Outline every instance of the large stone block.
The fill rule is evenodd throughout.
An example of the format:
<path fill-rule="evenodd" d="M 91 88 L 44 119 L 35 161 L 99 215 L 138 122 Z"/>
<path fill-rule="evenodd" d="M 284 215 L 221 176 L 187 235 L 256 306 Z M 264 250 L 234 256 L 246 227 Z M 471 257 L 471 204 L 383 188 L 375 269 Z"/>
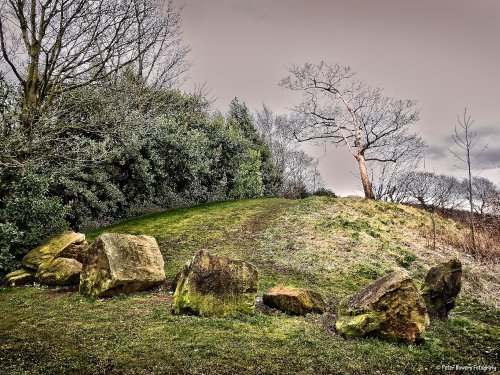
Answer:
<path fill-rule="evenodd" d="M 183 313 L 208 316 L 209 315 L 231 315 L 236 313 L 253 314 L 255 309 L 255 301 L 258 284 L 258 272 L 254 266 L 241 260 L 234 260 L 224 256 L 215 256 L 202 249 L 184 268 L 179 276 L 174 296 L 173 312 L 179 314 Z"/>
<path fill-rule="evenodd" d="M 399 341 L 414 342 L 418 336 L 424 332 L 429 322 L 425 303 L 412 279 L 406 273 L 394 272 L 379 279 L 362 290 L 342 300 L 338 309 L 338 319 L 336 323 L 336 327 L 339 333 L 347 337 L 356 337 L 371 336 L 391 340 Z"/>
<path fill-rule="evenodd" d="M 98 236 L 92 246 L 86 249 L 80 281 L 80 293 L 93 296 L 111 296 L 121 294 L 127 294 L 148 289 L 161 284 L 165 281 L 164 261 L 156 241 L 153 237 L 141 235 L 137 236 L 125 234 L 105 233 Z"/>

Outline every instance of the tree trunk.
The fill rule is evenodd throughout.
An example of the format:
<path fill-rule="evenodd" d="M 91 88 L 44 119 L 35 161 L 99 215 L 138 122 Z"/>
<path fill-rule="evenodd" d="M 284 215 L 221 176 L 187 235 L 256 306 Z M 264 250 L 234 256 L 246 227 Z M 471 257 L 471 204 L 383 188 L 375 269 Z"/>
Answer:
<path fill-rule="evenodd" d="M 474 209 L 472 189 L 472 180 L 471 167 L 470 152 L 470 148 L 468 148 L 467 151 L 468 176 L 468 187 L 470 210 L 470 225 L 472 245 L 473 251 L 476 252 L 476 245 L 475 230 L 474 213 Z M 466 136 L 468 137 L 467 133 Z"/>
<path fill-rule="evenodd" d="M 357 158 L 360 175 L 360 176 L 364 191 L 365 197 L 369 199 L 375 199 L 375 195 L 374 194 L 372 185 L 370 181 L 368 172 L 366 166 L 366 162 L 364 156 L 365 155 L 357 155 L 356 160 Z"/>
<path fill-rule="evenodd" d="M 432 226 L 433 238 L 433 250 L 436 250 L 436 225 L 435 214 L 435 210 L 434 207 L 431 213 Z"/>

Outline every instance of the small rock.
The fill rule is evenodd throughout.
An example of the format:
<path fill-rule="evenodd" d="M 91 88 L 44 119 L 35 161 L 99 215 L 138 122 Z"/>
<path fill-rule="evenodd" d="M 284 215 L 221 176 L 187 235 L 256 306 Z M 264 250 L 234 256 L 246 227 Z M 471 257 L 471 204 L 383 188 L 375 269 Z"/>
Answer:
<path fill-rule="evenodd" d="M 7 286 L 20 286 L 30 284 L 34 282 L 35 280 L 35 271 L 27 269 L 22 268 L 22 269 L 14 271 L 10 273 L 5 276 Z"/>
<path fill-rule="evenodd" d="M 235 313 L 253 314 L 255 309 L 255 299 L 258 286 L 258 272 L 254 266 L 241 260 L 234 260 L 224 256 L 215 256 L 203 250 L 196 254 L 192 261 L 184 267 L 179 277 L 174 295 L 173 312 L 177 314 L 183 313 L 206 316 L 211 315 L 231 315 Z"/>
<path fill-rule="evenodd" d="M 76 259 L 79 257 L 75 253 L 76 249 L 83 249 L 86 243 L 85 240 L 85 235 L 81 233 L 71 232 L 65 232 L 61 234 L 50 238 L 41 245 L 32 250 L 27 254 L 26 254 L 22 260 L 22 267 L 37 270 L 42 263 L 57 257 L 73 258 Z"/>
<path fill-rule="evenodd" d="M 379 279 L 354 295 L 347 297 L 341 301 L 338 310 L 338 319 L 336 323 L 336 327 L 339 333 L 347 337 L 355 337 L 372 336 L 395 341 L 415 342 L 418 336 L 424 332 L 429 322 L 425 303 L 412 279 L 407 274 L 400 272 L 394 272 Z"/>
<path fill-rule="evenodd" d="M 422 289 L 422 295 L 426 303 L 430 318 L 441 319 L 446 319 L 450 310 L 455 306 L 455 300 L 461 289 L 461 283 L 462 267 L 461 263 L 457 258 L 450 261 L 431 268 L 426 277 Z"/>
<path fill-rule="evenodd" d="M 264 304 L 270 307 L 275 308 L 291 315 L 305 315 L 312 312 L 321 314 L 325 312 L 326 308 L 323 298 L 319 293 L 306 289 L 277 286 L 268 290 L 263 296 L 263 300 Z"/>
<path fill-rule="evenodd" d="M 63 258 L 55 258 L 40 264 L 38 271 L 36 272 L 35 279 L 42 284 L 53 286 L 78 285 L 80 280 L 80 274 L 82 270 L 82 264 L 75 259 Z"/>
<path fill-rule="evenodd" d="M 164 261 L 155 238 L 143 235 L 137 236 L 125 234 L 105 233 L 97 237 L 95 241 L 85 252 L 80 284 L 80 293 L 93 296 L 111 296 L 130 293 L 149 289 L 162 284 L 165 280 Z"/>

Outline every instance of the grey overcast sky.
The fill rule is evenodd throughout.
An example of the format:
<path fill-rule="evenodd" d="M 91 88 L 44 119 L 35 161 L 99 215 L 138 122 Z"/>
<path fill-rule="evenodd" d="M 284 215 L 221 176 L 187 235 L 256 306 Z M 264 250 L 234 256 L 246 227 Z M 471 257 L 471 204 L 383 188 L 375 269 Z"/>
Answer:
<path fill-rule="evenodd" d="M 186 89 L 196 83 L 205 82 L 217 99 L 215 106 L 225 112 L 231 99 L 236 96 L 247 103 L 252 112 L 266 102 L 276 113 L 284 113 L 300 100 L 296 95 L 278 86 L 278 82 L 288 73 L 286 67 L 292 64 L 323 61 L 353 66 L 358 78 L 370 84 L 383 87 L 387 94 L 402 98 L 416 99 L 421 113 L 418 129 L 429 145 L 426 151 L 426 169 L 440 173 L 462 175 L 448 150 L 457 114 L 462 113 L 466 105 L 478 131 L 477 144 L 490 144 L 483 155 L 481 175 L 500 184 L 500 0 L 209 0 L 180 0 L 185 6 L 182 13 L 184 26 L 184 41 L 193 48 L 190 56 L 194 63 Z M 361 190 L 354 160 L 345 150 L 304 144 L 307 152 L 320 158 L 320 169 L 327 186 L 340 194 L 359 194 Z"/>

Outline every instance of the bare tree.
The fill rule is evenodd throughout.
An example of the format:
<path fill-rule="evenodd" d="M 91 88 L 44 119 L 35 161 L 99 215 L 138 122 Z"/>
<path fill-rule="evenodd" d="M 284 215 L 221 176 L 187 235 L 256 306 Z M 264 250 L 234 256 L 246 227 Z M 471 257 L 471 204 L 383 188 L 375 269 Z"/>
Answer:
<path fill-rule="evenodd" d="M 376 199 L 386 200 L 393 202 L 405 202 L 409 197 L 409 188 L 412 178 L 411 172 L 416 170 L 422 158 L 422 153 L 421 149 L 415 149 L 416 151 L 407 153 L 393 163 L 378 163 L 380 162 L 371 163 L 370 168 L 372 172 L 371 178 Z"/>
<path fill-rule="evenodd" d="M 27 126 L 60 93 L 88 85 L 111 76 L 125 67 L 136 63 L 137 73 L 144 78 L 162 84 L 169 82 L 186 69 L 185 58 L 188 49 L 180 45 L 180 21 L 178 11 L 169 0 L 166 6 L 159 0 L 104 0 L 98 1 L 72 0 L 0 0 L 0 45 L 3 58 L 2 69 L 7 68 L 23 89 L 22 114 L 23 126 Z M 161 68 L 155 69 L 161 63 Z"/>
<path fill-rule="evenodd" d="M 427 210 L 433 207 L 436 200 L 436 190 L 434 189 L 435 183 L 435 174 L 431 172 L 418 171 L 408 173 L 404 176 L 405 188 L 408 192 L 409 201 L 413 203 L 417 203 Z"/>
<path fill-rule="evenodd" d="M 323 186 L 323 181 L 317 167 L 318 161 L 300 149 L 297 141 L 293 135 L 293 120 L 285 115 L 275 115 L 271 109 L 264 104 L 262 110 L 256 112 L 256 119 L 255 124 L 257 131 L 271 151 L 271 156 L 273 163 L 279 167 L 283 172 L 283 195 L 290 198 L 303 197 L 306 193 L 316 191 Z"/>
<path fill-rule="evenodd" d="M 186 56 L 190 50 L 188 46 L 182 46 L 181 41 L 182 34 L 180 12 L 175 5 L 173 0 L 164 1 L 160 0 L 133 0 L 133 11 L 135 35 L 135 51 L 138 60 L 134 63 L 138 75 L 155 87 L 172 87 L 189 68 L 191 64 L 186 60 Z"/>
<path fill-rule="evenodd" d="M 399 201 L 420 204 L 424 209 L 429 210 L 439 209 L 443 211 L 448 209 L 452 210 L 460 207 L 463 200 L 463 183 L 454 176 L 442 175 L 437 175 L 433 172 L 421 171 L 414 171 L 402 175 L 397 183 L 399 189 L 405 192 L 405 198 Z"/>
<path fill-rule="evenodd" d="M 295 135 L 298 141 L 319 140 L 329 141 L 336 145 L 343 144 L 357 162 L 365 197 L 373 199 L 375 195 L 366 162 L 394 163 L 408 153 L 412 153 L 423 146 L 423 141 L 416 135 L 409 132 L 410 126 L 418 120 L 418 113 L 414 108 L 416 103 L 411 100 L 400 100 L 384 96 L 381 88 L 371 88 L 362 82 L 353 80 L 354 74 L 349 66 L 331 65 L 323 62 L 317 65 L 307 63 L 302 66 L 293 66 L 289 69 L 290 75 L 283 79 L 279 85 L 303 93 L 303 101 L 294 108 L 298 126 L 295 130 Z"/>
<path fill-rule="evenodd" d="M 493 210 L 496 201 L 500 195 L 500 192 L 493 182 L 486 178 L 477 176 L 472 177 L 472 184 L 473 198 L 475 205 L 475 211 L 482 216 L 486 213 Z"/>
<path fill-rule="evenodd" d="M 264 104 L 261 111 L 257 111 L 255 118 L 256 119 L 255 124 L 257 131 L 269 148 L 271 152 L 272 158 L 274 163 L 283 169 L 284 169 L 287 162 L 288 154 L 297 149 L 297 142 L 294 138 L 291 129 L 290 119 L 284 115 L 275 115 L 271 109 Z"/>
<path fill-rule="evenodd" d="M 474 207 L 472 183 L 472 172 L 473 164 L 482 151 L 476 153 L 474 140 L 476 136 L 476 132 L 471 129 L 475 121 L 467 113 L 466 107 L 462 117 L 457 115 L 457 124 L 454 129 L 453 140 L 458 149 L 456 151 L 451 149 L 450 150 L 454 157 L 464 164 L 468 175 L 467 186 L 469 206 L 470 206 L 470 226 L 473 251 L 476 251 L 475 227 L 474 216 Z M 485 146 L 483 150 L 487 147 Z"/>
<path fill-rule="evenodd" d="M 323 186 L 323 181 L 317 167 L 318 161 L 299 149 L 289 152 L 284 172 L 283 195 L 288 198 L 301 198 L 312 192 L 316 191 Z"/>
<path fill-rule="evenodd" d="M 452 210 L 459 208 L 462 204 L 463 198 L 463 185 L 460 180 L 453 176 L 443 175 L 435 175 L 434 180 L 434 201 L 433 205 L 443 211 L 447 209 Z"/>

